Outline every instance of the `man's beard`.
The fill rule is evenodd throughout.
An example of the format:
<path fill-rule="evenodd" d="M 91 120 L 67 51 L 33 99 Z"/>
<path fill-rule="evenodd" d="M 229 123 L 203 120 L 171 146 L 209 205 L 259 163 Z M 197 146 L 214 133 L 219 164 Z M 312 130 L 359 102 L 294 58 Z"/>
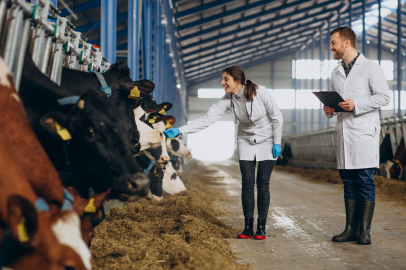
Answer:
<path fill-rule="evenodd" d="M 334 52 L 334 58 L 335 60 L 339 60 L 342 59 L 342 58 L 344 54 L 344 52 L 341 52 L 338 51 Z"/>

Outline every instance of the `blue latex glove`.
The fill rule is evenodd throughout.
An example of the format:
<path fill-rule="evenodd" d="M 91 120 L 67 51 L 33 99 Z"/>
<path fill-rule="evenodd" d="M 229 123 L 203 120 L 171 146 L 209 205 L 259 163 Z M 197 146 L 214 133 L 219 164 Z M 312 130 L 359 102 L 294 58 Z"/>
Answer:
<path fill-rule="evenodd" d="M 180 130 L 176 128 L 170 128 L 162 132 L 165 134 L 166 138 L 167 137 L 171 139 L 176 137 L 179 136 L 180 132 Z"/>
<path fill-rule="evenodd" d="M 273 147 L 272 151 L 273 153 L 274 158 L 278 157 L 282 152 L 282 149 L 280 144 L 274 144 Z"/>

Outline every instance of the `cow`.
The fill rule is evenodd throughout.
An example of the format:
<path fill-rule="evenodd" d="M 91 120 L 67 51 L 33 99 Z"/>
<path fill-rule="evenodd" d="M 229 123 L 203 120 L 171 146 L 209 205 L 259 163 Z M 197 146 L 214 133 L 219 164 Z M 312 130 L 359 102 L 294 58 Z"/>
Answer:
<path fill-rule="evenodd" d="M 4 61 L 0 57 L 0 112 L 3 116 L 0 120 L 0 171 L 0 239 L 2 239 L 1 263 L 14 269 L 65 269 L 65 267 L 73 267 L 77 269 L 91 269 L 90 252 L 81 237 L 79 216 L 73 211 L 59 211 L 65 204 L 63 189 L 57 174 L 30 128 L 19 98 L 13 84 L 10 71 Z"/>
<path fill-rule="evenodd" d="M 144 172 L 148 177 L 150 181 L 150 191 L 148 195 L 150 199 L 158 200 L 158 201 L 162 200 L 163 196 L 162 181 L 164 177 L 164 173 L 162 168 L 154 163 L 156 162 L 152 160 L 145 155 L 141 155 L 143 156 L 137 156 L 136 158 L 137 162 L 144 170 Z"/>
<path fill-rule="evenodd" d="M 157 131 L 152 130 L 143 126 L 139 127 L 137 122 L 133 121 L 134 117 L 134 109 L 140 105 L 140 99 L 153 91 L 155 86 L 152 81 L 146 80 L 133 81 L 130 77 L 130 71 L 128 67 L 122 63 L 117 63 L 112 65 L 106 73 L 101 74 L 109 87 L 110 95 L 109 100 L 119 108 L 123 108 L 123 113 L 131 122 L 130 137 L 132 145 L 135 145 L 139 140 L 141 143 L 141 148 L 138 152 L 134 150 L 134 155 L 146 149 L 159 147 L 164 134 Z M 91 89 L 96 90 L 100 89 L 100 82 L 97 76 L 93 73 L 84 72 L 67 68 L 63 68 L 61 82 L 61 86 L 62 86 L 73 95 L 82 95 Z M 139 138 L 135 136 L 132 130 L 138 130 L 139 134 Z"/>
<path fill-rule="evenodd" d="M 402 138 L 397 149 L 393 158 L 393 164 L 389 171 L 390 173 L 390 177 L 396 179 L 400 179 L 403 169 L 406 165 L 406 151 L 404 137 L 402 137 Z"/>
<path fill-rule="evenodd" d="M 285 142 L 281 156 L 279 156 L 276 162 L 277 166 L 278 165 L 286 166 L 288 164 L 290 159 L 292 158 L 292 154 L 290 144 L 286 143 Z"/>
<path fill-rule="evenodd" d="M 130 150 L 130 144 L 128 136 L 129 122 L 121 119 L 116 107 L 109 100 L 105 93 L 97 90 L 91 90 L 82 95 L 73 105 L 61 106 L 57 101 L 71 99 L 72 95 L 67 91 L 54 83 L 36 67 L 28 56 L 24 66 L 19 94 L 25 108 L 34 131 L 55 167 L 59 171 L 72 171 L 80 180 L 83 185 L 82 190 L 87 190 L 91 188 L 97 193 L 102 193 L 111 188 L 110 197 L 122 200 L 133 200 L 148 193 L 148 178 L 141 173 L 141 169 L 136 163 Z M 80 195 L 87 197 L 87 192 Z"/>
<path fill-rule="evenodd" d="M 182 181 L 177 174 L 174 168 L 173 167 L 171 162 L 169 162 L 166 166 L 164 172 L 164 174 L 162 186 L 163 191 L 164 191 L 170 194 L 176 194 L 182 191 L 186 190 L 186 188 Z"/>
<path fill-rule="evenodd" d="M 159 108 L 156 102 L 152 96 L 146 96 L 139 102 L 141 106 L 137 106 L 134 110 L 134 118 L 144 122 L 158 131 L 162 133 L 165 129 L 165 124 L 163 123 L 164 115 L 156 112 Z M 144 152 L 149 158 L 153 159 L 163 168 L 168 163 L 170 159 L 165 144 L 165 140 L 161 140 L 161 148 L 154 151 L 149 150 Z"/>
<path fill-rule="evenodd" d="M 166 144 L 168 151 L 171 155 L 173 155 L 184 158 L 192 158 L 192 155 L 190 151 L 187 147 L 185 142 L 184 142 L 182 138 L 178 137 L 167 141 Z"/>

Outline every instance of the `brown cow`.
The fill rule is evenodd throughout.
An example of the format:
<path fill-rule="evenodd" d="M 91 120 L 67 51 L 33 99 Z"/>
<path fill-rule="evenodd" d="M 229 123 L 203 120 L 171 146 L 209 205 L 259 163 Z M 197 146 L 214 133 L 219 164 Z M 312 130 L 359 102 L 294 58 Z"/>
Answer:
<path fill-rule="evenodd" d="M 0 128 L 1 132 L 7 135 L 11 154 L 18 163 L 31 185 L 37 195 L 45 199 L 52 209 L 55 205 L 58 210 L 63 204 L 64 200 L 64 193 L 62 184 L 56 171 L 48 157 L 31 128 L 19 97 L 15 90 L 10 74 L 7 74 L 8 67 L 4 64 L 3 60 L 0 59 Z"/>
<path fill-rule="evenodd" d="M 13 84 L 9 70 L 0 57 L 0 113 L 4 116 L 0 120 L 0 185 L 0 240 L 5 234 L 7 239 L 17 239 L 20 243 L 19 247 L 23 249 L 16 253 L 7 255 L 9 266 L 15 269 L 65 269 L 65 266 L 73 266 L 77 269 L 91 269 L 90 252 L 86 245 L 81 238 L 80 219 L 76 212 L 70 211 L 59 211 L 64 201 L 64 193 L 61 182 L 54 168 L 36 138 L 30 127 Z M 36 211 L 34 205 L 40 201 L 38 197 L 43 197 L 51 206 L 51 211 Z M 6 234 L 7 229 L 10 233 Z"/>

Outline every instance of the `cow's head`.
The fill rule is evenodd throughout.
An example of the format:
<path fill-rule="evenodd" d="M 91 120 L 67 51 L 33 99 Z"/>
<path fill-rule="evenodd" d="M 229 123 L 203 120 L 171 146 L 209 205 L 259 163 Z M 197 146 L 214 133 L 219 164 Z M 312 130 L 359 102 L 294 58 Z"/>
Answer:
<path fill-rule="evenodd" d="M 41 121 L 43 127 L 52 135 L 59 138 L 65 149 L 65 153 L 68 157 L 72 171 L 85 183 L 97 193 L 104 192 L 111 188 L 111 197 L 123 200 L 133 200 L 140 196 L 145 195 L 148 191 L 148 179 L 144 175 L 140 173 L 141 169 L 135 162 L 133 158 L 133 154 L 130 150 L 130 144 L 128 136 L 128 123 L 129 119 L 120 119 L 115 105 L 108 101 L 107 96 L 100 91 L 89 91 L 81 96 L 75 107 L 67 113 L 63 114 L 58 112 L 50 113 L 44 116 Z"/>
<path fill-rule="evenodd" d="M 143 97 L 142 100 L 141 106 L 144 111 L 149 112 L 147 111 L 154 112 L 159 112 L 159 107 L 155 99 L 150 95 Z"/>
<path fill-rule="evenodd" d="M 187 147 L 185 142 L 180 138 L 179 137 L 171 140 L 168 140 L 166 144 L 168 151 L 173 155 L 185 158 L 190 158 L 193 156 L 192 155 L 190 151 Z"/>
<path fill-rule="evenodd" d="M 19 196 L 14 195 L 9 197 L 7 205 L 8 211 L 8 220 L 10 235 L 14 242 L 14 246 L 17 250 L 9 258 L 9 262 L 5 265 L 15 270 L 26 269 L 32 269 L 36 270 L 45 269 L 51 269 L 60 270 L 71 269 L 80 270 L 91 269 L 91 255 L 89 250 L 84 242 L 80 245 L 80 238 L 76 239 L 76 235 L 72 235 L 72 229 L 79 231 L 79 219 L 77 216 L 77 225 L 68 221 L 70 228 L 69 232 L 72 243 L 70 244 L 60 238 L 54 231 L 54 227 L 56 223 L 61 222 L 66 225 L 67 220 L 76 215 L 74 212 L 66 212 L 61 216 L 55 217 L 49 212 L 44 211 L 38 212 L 30 202 L 24 198 Z"/>

